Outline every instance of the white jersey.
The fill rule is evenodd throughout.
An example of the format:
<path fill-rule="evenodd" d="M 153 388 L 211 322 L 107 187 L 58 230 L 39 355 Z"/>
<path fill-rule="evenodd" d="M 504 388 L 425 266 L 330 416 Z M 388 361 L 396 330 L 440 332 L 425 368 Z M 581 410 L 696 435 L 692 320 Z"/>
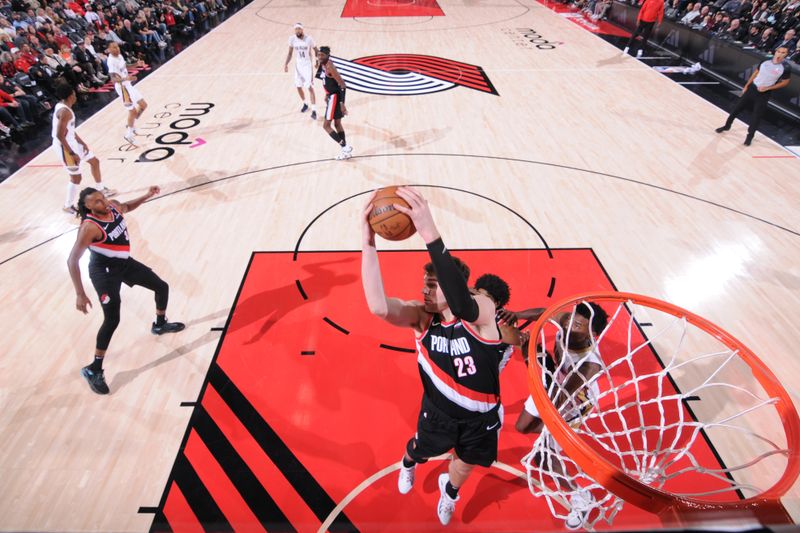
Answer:
<path fill-rule="evenodd" d="M 128 76 L 127 64 L 122 54 L 121 54 L 116 57 L 112 55 L 108 55 L 107 62 L 108 70 L 110 74 L 116 74 L 122 78 L 127 78 Z"/>
<path fill-rule="evenodd" d="M 141 94 L 133 86 L 130 81 L 124 81 L 115 83 L 115 90 L 122 100 L 123 106 L 127 109 L 132 109 L 139 101 L 143 99 Z M 107 61 L 108 70 L 110 74 L 115 74 L 119 76 L 123 79 L 127 78 L 129 74 L 127 68 L 127 64 L 121 53 L 117 58 L 109 54 Z"/>
<path fill-rule="evenodd" d="M 578 350 L 564 349 L 561 361 L 556 362 L 556 371 L 554 377 L 557 383 L 563 386 L 570 377 L 574 375 L 579 367 L 586 363 L 594 363 L 602 366 L 602 361 L 598 348 L 595 344 L 584 349 Z M 563 417 L 569 422 L 579 421 L 581 417 L 581 411 L 585 413 L 596 405 L 599 394 L 599 385 L 597 380 L 601 374 L 597 373 L 589 382 L 582 385 L 575 391 L 572 401 L 561 407 Z M 525 403 L 524 409 L 534 417 L 539 417 L 539 413 L 530 395 Z M 562 334 L 560 330 L 556 334 L 556 346 L 566 348 L 562 343 Z M 555 386 L 553 390 L 557 391 L 561 390 L 559 386 Z"/>
<path fill-rule="evenodd" d="M 53 114 L 52 129 L 51 135 L 52 137 L 52 146 L 55 152 L 70 175 L 75 175 L 80 173 L 80 168 L 81 162 L 95 158 L 94 154 L 85 146 L 77 141 L 76 135 L 75 118 L 75 114 L 69 107 L 60 102 L 56 104 Z M 67 125 L 67 130 L 65 136 L 67 147 L 63 146 L 61 142 L 58 138 L 59 112 L 65 108 L 70 115 Z"/>
<path fill-rule="evenodd" d="M 291 35 L 288 42 L 289 46 L 293 48 L 296 61 L 296 66 L 298 69 L 302 67 L 305 68 L 311 66 L 311 54 L 315 46 L 313 38 L 309 35 L 305 35 L 301 38 L 299 38 L 295 35 Z"/>
<path fill-rule="evenodd" d="M 53 114 L 52 127 L 51 135 L 54 143 L 60 144 L 58 137 L 58 132 L 59 120 L 58 115 L 61 109 L 66 109 L 71 116 L 67 124 L 66 139 L 70 146 L 77 144 L 75 122 L 75 115 L 71 108 L 60 102 L 56 104 Z"/>

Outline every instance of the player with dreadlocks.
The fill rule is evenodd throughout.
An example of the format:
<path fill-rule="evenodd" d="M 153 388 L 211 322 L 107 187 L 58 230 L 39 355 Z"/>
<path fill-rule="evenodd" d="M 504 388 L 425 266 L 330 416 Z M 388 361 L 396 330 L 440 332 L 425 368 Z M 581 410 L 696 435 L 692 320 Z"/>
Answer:
<path fill-rule="evenodd" d="M 148 267 L 130 257 L 130 243 L 127 227 L 123 214 L 135 209 L 147 200 L 161 192 L 158 186 L 149 187 L 148 193 L 134 200 L 122 203 L 114 200 L 108 200 L 102 192 L 92 188 L 86 188 L 79 194 L 78 209 L 82 220 L 75 243 L 67 261 L 69 272 L 77 295 L 76 308 L 85 314 L 92 305 L 84 290 L 78 261 L 88 248 L 91 254 L 89 269 L 90 279 L 98 295 L 104 314 L 104 320 L 97 334 L 95 355 L 92 363 L 81 369 L 81 374 L 87 381 L 92 391 L 99 394 L 109 394 L 109 389 L 104 379 L 103 360 L 112 336 L 120 321 L 120 289 L 123 282 L 130 286 L 140 285 L 155 292 L 156 318 L 150 329 L 156 335 L 181 331 L 186 327 L 182 322 L 167 322 L 166 311 L 170 287 Z"/>

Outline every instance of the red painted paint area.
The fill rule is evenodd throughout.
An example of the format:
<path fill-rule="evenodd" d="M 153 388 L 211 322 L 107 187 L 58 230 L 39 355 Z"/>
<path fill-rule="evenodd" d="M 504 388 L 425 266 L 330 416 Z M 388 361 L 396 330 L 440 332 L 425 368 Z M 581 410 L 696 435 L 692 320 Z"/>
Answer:
<path fill-rule="evenodd" d="M 544 0 L 536 0 L 537 2 L 583 28 L 593 33 L 623 37 L 630 37 L 631 33 L 604 20 L 594 21 L 589 15 L 585 14 L 580 10 L 566 4 Z"/>
<path fill-rule="evenodd" d="M 342 18 L 363 17 L 401 17 L 444 16 L 444 13 L 435 0 L 347 0 L 341 15 Z"/>
<path fill-rule="evenodd" d="M 291 253 L 255 253 L 215 362 L 337 505 L 369 477 L 400 460 L 407 440 L 414 434 L 421 395 L 416 355 L 380 347 L 414 348 L 412 331 L 390 326 L 369 313 L 361 288 L 359 252 L 303 252 L 293 262 Z M 513 293 L 508 308 L 544 307 L 556 299 L 587 290 L 612 290 L 612 285 L 591 250 L 553 250 L 553 259 L 543 250 L 453 251 L 471 266 L 473 280 L 488 271 L 508 280 Z M 461 499 L 448 531 L 563 531 L 563 522 L 553 519 L 544 500 L 531 497 L 525 481 L 499 469 L 477 469 L 461 491 Z M 437 476 L 447 467 L 441 461 L 418 466 L 415 488 L 407 495 L 398 494 L 396 470 L 372 482 L 343 509 L 348 519 L 361 531 L 441 531 L 435 512 L 438 497 Z M 215 386 L 208 386 L 200 403 L 297 531 L 316 531 L 323 520 L 315 516 L 287 482 L 279 459 L 265 454 L 248 431 L 246 418 L 228 408 Z M 499 461 L 524 472 L 519 460 L 530 450 L 533 438 L 516 433 L 513 426 L 528 394 L 525 365 L 517 353 L 501 375 L 505 422 L 500 438 Z M 406 300 L 420 297 L 426 252 L 380 252 L 386 293 Z M 193 431 L 184 450 L 203 482 L 216 485 L 208 490 L 225 515 L 240 526 L 247 513 L 238 494 L 223 498 L 221 492 L 236 490 L 219 477 L 223 474 Z M 614 528 L 658 525 L 657 517 L 627 504 L 614 522 Z M 169 521 L 190 516 L 191 511 L 173 484 L 164 511 Z M 697 441 L 692 450 L 704 464 L 716 464 L 705 442 Z M 640 367 L 640 373 L 660 368 L 653 356 Z M 551 297 L 547 296 L 553 277 L 556 281 Z M 707 479 L 689 480 L 707 487 Z M 621 339 L 609 339 L 612 346 L 624 343 Z M 602 353 L 610 360 L 613 350 Z"/>
<path fill-rule="evenodd" d="M 189 506 L 180 488 L 174 483 L 172 483 L 163 511 L 173 531 L 180 531 L 190 533 L 203 533 L 204 529 L 198 522 L 196 517 Z"/>

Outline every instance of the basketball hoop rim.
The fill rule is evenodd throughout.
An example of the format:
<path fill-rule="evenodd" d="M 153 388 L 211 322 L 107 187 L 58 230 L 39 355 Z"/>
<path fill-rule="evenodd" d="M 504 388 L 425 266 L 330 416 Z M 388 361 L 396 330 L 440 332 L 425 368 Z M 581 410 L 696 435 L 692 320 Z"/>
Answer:
<path fill-rule="evenodd" d="M 731 334 L 706 319 L 677 306 L 652 297 L 631 293 L 608 291 L 598 291 L 578 294 L 561 300 L 548 307 L 531 328 L 530 340 L 536 339 L 542 328 L 556 312 L 579 301 L 638 303 L 678 317 L 685 317 L 687 321 L 712 335 L 732 350 L 738 350 L 738 356 L 747 363 L 759 383 L 771 398 L 779 398 L 775 406 L 779 413 L 786 435 L 789 453 L 787 467 L 781 478 L 771 487 L 761 494 L 737 502 L 716 502 L 670 494 L 664 491 L 651 487 L 629 476 L 595 451 L 575 433 L 561 416 L 550 400 L 538 372 L 538 364 L 528 364 L 528 385 L 535 404 L 545 425 L 568 456 L 588 475 L 618 497 L 643 509 L 659 514 L 670 512 L 679 517 L 696 511 L 734 511 L 753 510 L 778 504 L 780 499 L 792 486 L 800 474 L 800 419 L 791 398 L 772 371 L 748 348 Z"/>

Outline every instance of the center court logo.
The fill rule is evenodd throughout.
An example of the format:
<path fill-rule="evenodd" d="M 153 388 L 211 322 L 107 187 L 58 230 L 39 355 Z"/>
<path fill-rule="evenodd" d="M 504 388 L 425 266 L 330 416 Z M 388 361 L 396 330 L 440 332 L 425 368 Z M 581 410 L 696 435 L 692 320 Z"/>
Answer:
<path fill-rule="evenodd" d="M 338 70 L 345 81 L 348 89 L 370 94 L 387 95 L 422 95 L 444 91 L 460 86 L 494 95 L 498 94 L 482 67 L 433 56 L 410 54 L 387 54 L 359 58 L 351 61 L 336 57 L 332 58 Z"/>

